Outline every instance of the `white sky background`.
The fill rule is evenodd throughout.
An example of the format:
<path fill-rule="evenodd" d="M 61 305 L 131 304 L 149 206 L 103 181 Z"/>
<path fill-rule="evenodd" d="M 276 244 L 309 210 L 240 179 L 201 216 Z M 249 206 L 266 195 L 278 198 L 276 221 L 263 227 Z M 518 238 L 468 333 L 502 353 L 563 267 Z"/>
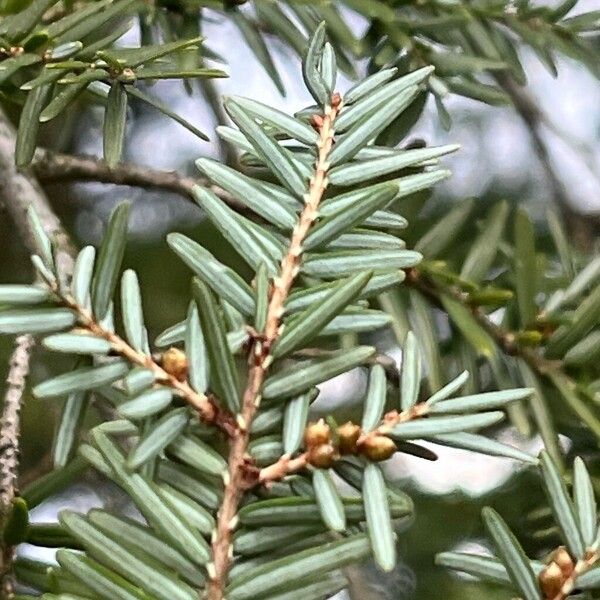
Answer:
<path fill-rule="evenodd" d="M 435 107 L 430 102 L 425 114 L 411 134 L 425 139 L 431 144 L 460 143 L 463 149 L 448 161 L 455 175 L 445 186 L 452 196 L 478 196 L 493 180 L 514 181 L 516 185 L 531 178 L 535 159 L 526 129 L 513 109 L 492 107 L 453 95 L 447 101 L 448 108 L 454 119 L 454 127 L 447 133 L 439 125 Z M 600 212 L 600 146 L 598 142 L 600 131 L 600 84 L 581 66 L 568 59 L 559 59 L 559 79 L 554 79 L 530 52 L 525 52 L 525 64 L 529 79 L 529 88 L 553 123 L 565 133 L 568 143 L 548 130 L 545 134 L 556 170 L 570 191 L 573 200 L 582 211 Z M 287 92 L 287 97 L 282 98 L 250 52 L 245 47 L 235 26 L 225 18 L 213 23 L 207 22 L 204 29 L 208 46 L 227 59 L 230 78 L 215 82 L 222 93 L 245 95 L 293 112 L 312 102 L 300 78 L 300 63 L 293 52 L 276 40 L 270 44 Z M 210 126 L 204 108 L 194 99 L 176 97 L 176 101 L 185 115 Z M 600 0 L 581 0 L 578 10 L 600 8 Z M 357 31 L 364 30 L 364 22 L 348 13 L 349 20 L 355 22 Z M 585 147 L 587 151 L 576 156 L 571 145 Z M 338 86 L 343 90 L 352 84 L 342 77 Z M 534 175 L 542 179 L 543 173 L 537 168 Z M 168 135 L 165 143 L 172 144 L 172 138 Z M 172 153 L 163 156 L 166 161 Z M 197 149 L 206 153 L 205 147 Z"/>
<path fill-rule="evenodd" d="M 443 161 L 453 172 L 453 177 L 437 186 L 437 197 L 446 199 L 480 195 L 494 182 L 501 182 L 503 190 L 526 188 L 528 197 L 523 197 L 534 217 L 541 217 L 551 198 L 545 174 L 536 157 L 528 132 L 516 112 L 510 108 L 491 107 L 452 94 L 446 104 L 453 118 L 453 127 L 448 133 L 441 128 L 433 102 L 429 102 L 424 114 L 410 136 L 421 137 L 431 145 L 459 143 L 462 150 Z M 529 80 L 529 89 L 561 134 L 546 128 L 543 132 L 555 170 L 567 190 L 572 203 L 582 212 L 599 213 L 600 206 L 600 84 L 583 67 L 568 59 L 559 59 L 559 78 L 553 79 L 531 52 L 525 51 L 524 61 Z M 125 157 L 132 162 L 167 169 L 179 169 L 200 155 L 216 156 L 214 119 L 198 92 L 188 97 L 180 82 L 162 81 L 150 88 L 149 92 L 157 95 L 174 110 L 209 134 L 214 143 L 207 144 L 156 111 L 143 112 L 141 120 L 130 119 Z M 286 98 L 282 98 L 251 52 L 247 49 L 236 27 L 226 17 L 207 11 L 211 18 L 202 27 L 208 46 L 227 60 L 228 79 L 214 80 L 220 93 L 247 96 L 292 112 L 312 102 L 302 83 L 299 60 L 291 50 L 277 40 L 267 38 L 287 92 Z M 164 198 L 147 191 L 133 190 L 127 196 L 134 199 L 144 193 L 146 202 L 137 205 L 132 220 L 132 229 L 143 235 L 163 236 L 176 223 L 199 218 L 198 212 L 183 203 L 165 205 Z M 118 198 L 105 186 L 86 184 L 86 192 L 94 197 L 89 210 L 83 210 L 78 221 L 84 238 L 97 239 L 104 219 Z M 89 118 L 83 119 L 80 151 L 101 155 L 102 112 L 98 110 L 91 128 Z M 581 0 L 575 12 L 600 8 L 600 0 Z M 347 13 L 359 33 L 364 29 L 365 21 L 351 13 Z M 352 84 L 342 77 L 338 85 L 342 91 Z M 132 30 L 125 40 L 126 45 L 137 33 Z"/>

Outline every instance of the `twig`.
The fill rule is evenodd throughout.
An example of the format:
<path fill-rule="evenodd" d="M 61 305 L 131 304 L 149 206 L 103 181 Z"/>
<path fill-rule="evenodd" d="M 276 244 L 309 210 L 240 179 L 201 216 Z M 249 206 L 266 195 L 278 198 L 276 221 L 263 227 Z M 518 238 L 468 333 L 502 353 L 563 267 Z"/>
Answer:
<path fill-rule="evenodd" d="M 9 365 L 2 417 L 0 421 L 0 531 L 2 530 L 10 513 L 13 501 L 17 493 L 19 472 L 19 459 L 20 415 L 29 367 L 30 352 L 33 346 L 33 340 L 29 335 L 23 335 L 16 338 L 15 347 Z M 15 549 L 4 543 L 0 551 L 0 590 L 2 597 L 10 598 L 13 592 L 12 565 Z"/>
<path fill-rule="evenodd" d="M 96 320 L 90 311 L 77 303 L 72 296 L 63 292 L 55 281 L 48 281 L 46 284 L 59 302 L 76 314 L 79 327 L 85 329 L 94 335 L 102 338 L 109 342 L 113 353 L 122 357 L 131 363 L 148 369 L 154 373 L 156 382 L 170 388 L 190 406 L 197 411 L 198 415 L 203 421 L 214 424 L 224 431 L 228 436 L 233 436 L 238 428 L 235 420 L 229 412 L 223 409 L 209 396 L 194 390 L 186 379 L 180 379 L 177 374 L 169 372 L 154 359 L 152 355 L 146 354 L 135 349 L 117 334 L 106 328 Z"/>
<path fill-rule="evenodd" d="M 193 187 L 198 185 L 208 188 L 234 209 L 240 212 L 244 212 L 248 209 L 239 201 L 219 187 L 212 184 L 205 178 L 195 178 L 184 175 L 176 171 L 163 171 L 128 163 L 120 163 L 113 167 L 109 167 L 105 161 L 95 157 L 56 153 L 48 150 L 38 149 L 34 157 L 31 167 L 37 178 L 42 182 L 47 183 L 67 181 L 91 181 L 110 184 L 122 185 L 173 192 L 194 202 Z"/>
<path fill-rule="evenodd" d="M 15 342 L 15 347 L 9 363 L 9 370 L 7 378 L 7 387 L 4 398 L 3 412 L 0 422 L 0 511 L 4 512 L 10 509 L 17 489 L 19 457 L 20 416 L 23 395 L 29 370 L 29 357 L 33 344 L 33 339 L 29 335 L 18 336 Z"/>
<path fill-rule="evenodd" d="M 562 364 L 558 361 L 547 359 L 534 349 L 521 345 L 517 343 L 515 333 L 495 324 L 487 315 L 481 307 L 469 303 L 465 294 L 453 287 L 441 288 L 435 281 L 419 268 L 406 269 L 406 284 L 422 293 L 436 306 L 445 312 L 441 299 L 445 295 L 468 307 L 477 323 L 492 337 L 503 353 L 512 356 L 518 356 L 523 359 L 539 374 L 544 376 L 550 372 L 562 369 Z"/>
<path fill-rule="evenodd" d="M 20 237 L 30 252 L 35 254 L 38 250 L 30 230 L 26 212 L 30 205 L 34 207 L 47 234 L 54 240 L 57 250 L 55 259 L 62 272 L 69 278 L 73 265 L 73 249 L 68 236 L 52 209 L 42 189 L 34 178 L 27 172 L 17 172 L 14 161 L 16 140 L 16 133 L 12 124 L 0 109 L 0 202 L 16 227 Z M 8 374 L 8 382 L 0 429 L 0 512 L 4 515 L 9 510 L 16 493 L 19 477 L 19 459 L 20 411 L 33 342 L 30 336 L 22 336 L 17 339 Z M 12 593 L 12 562 L 15 550 L 7 546 L 1 548 L 0 565 L 1 593 L 8 598 Z"/>
<path fill-rule="evenodd" d="M 29 226 L 27 215 L 27 211 L 30 206 L 34 207 L 46 232 L 54 242 L 57 249 L 56 262 L 60 272 L 68 276 L 72 273 L 74 249 L 68 235 L 53 210 L 43 190 L 29 171 L 21 172 L 17 171 L 14 160 L 15 153 L 16 135 L 14 128 L 4 113 L 0 110 L 0 201 L 16 226 L 20 236 L 31 253 L 37 253 L 38 251 Z"/>
<path fill-rule="evenodd" d="M 272 361 L 271 348 L 278 336 L 286 298 L 298 274 L 302 257 L 304 240 L 318 216 L 318 208 L 327 186 L 328 159 L 333 143 L 334 123 L 341 106 L 341 98 L 335 94 L 323 117 L 315 118 L 315 126 L 319 132 L 318 151 L 314 174 L 305 197 L 305 205 L 292 235 L 288 250 L 281 263 L 279 274 L 275 279 L 268 307 L 264 335 L 255 338 L 250 353 L 251 364 L 245 391 L 242 398 L 242 411 L 238 418 L 240 429 L 231 441 L 229 454 L 228 469 L 223 499 L 218 514 L 218 521 L 212 545 L 213 560 L 208 567 L 209 580 L 208 587 L 208 600 L 222 600 L 231 560 L 232 546 L 232 533 L 236 525 L 239 502 L 249 482 L 256 483 L 258 476 L 257 470 L 249 468 L 247 452 L 250 427 L 259 404 L 262 386 Z"/>

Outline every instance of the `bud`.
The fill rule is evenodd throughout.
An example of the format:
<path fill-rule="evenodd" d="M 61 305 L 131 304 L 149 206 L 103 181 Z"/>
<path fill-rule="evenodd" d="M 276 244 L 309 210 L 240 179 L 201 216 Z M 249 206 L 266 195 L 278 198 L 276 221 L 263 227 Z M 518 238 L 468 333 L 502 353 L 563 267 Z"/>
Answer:
<path fill-rule="evenodd" d="M 174 347 L 172 347 L 162 354 L 162 368 L 170 375 L 181 381 L 185 381 L 188 373 L 188 363 L 187 358 L 184 352 Z"/>
<path fill-rule="evenodd" d="M 348 422 L 337 428 L 338 444 L 339 450 L 341 454 L 355 454 L 357 450 L 357 443 L 361 433 L 361 427 L 349 421 Z"/>
<path fill-rule="evenodd" d="M 377 435 L 369 435 L 362 442 L 359 447 L 359 452 L 367 458 L 377 462 L 389 459 L 397 450 L 396 445 L 391 439 L 385 436 Z"/>
<path fill-rule="evenodd" d="M 516 342 L 522 346 L 538 346 L 543 340 L 544 336 L 542 332 L 535 330 L 526 330 L 515 333 Z"/>
<path fill-rule="evenodd" d="M 318 114 L 315 114 L 311 116 L 311 124 L 315 129 L 319 130 L 323 125 L 324 121 L 322 116 Z"/>
<path fill-rule="evenodd" d="M 514 294 L 511 290 L 489 287 L 469 293 L 469 302 L 478 306 L 491 306 L 504 305 L 513 298 Z"/>
<path fill-rule="evenodd" d="M 311 423 L 305 428 L 304 439 L 305 446 L 309 449 L 316 447 L 323 444 L 329 444 L 331 437 L 331 431 L 329 425 L 326 424 L 322 418 L 317 423 Z"/>
<path fill-rule="evenodd" d="M 555 562 L 551 562 L 548 566 L 543 569 L 539 576 L 540 587 L 546 599 L 553 599 L 560 593 L 564 579 L 561 569 Z"/>
<path fill-rule="evenodd" d="M 338 455 L 336 450 L 333 445 L 328 443 L 319 445 L 310 449 L 308 455 L 308 463 L 318 468 L 330 468 L 335 461 Z"/>
<path fill-rule="evenodd" d="M 560 569 L 562 573 L 565 578 L 571 576 L 573 570 L 575 565 L 570 555 L 564 546 L 561 546 L 553 553 L 552 560 Z"/>
<path fill-rule="evenodd" d="M 340 106 L 342 99 L 341 100 L 341 95 L 337 92 L 336 92 L 332 95 L 331 102 L 331 107 L 336 108 Z"/>
<path fill-rule="evenodd" d="M 130 68 L 124 68 L 121 73 L 119 77 L 119 80 L 124 82 L 127 83 L 131 83 L 135 82 L 136 78 L 136 76 L 134 70 Z"/>

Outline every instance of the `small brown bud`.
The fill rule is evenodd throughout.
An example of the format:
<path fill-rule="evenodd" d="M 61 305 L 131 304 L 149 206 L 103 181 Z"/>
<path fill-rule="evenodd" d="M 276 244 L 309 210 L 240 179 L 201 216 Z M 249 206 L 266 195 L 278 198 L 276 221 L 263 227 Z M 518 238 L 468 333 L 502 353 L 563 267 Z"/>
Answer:
<path fill-rule="evenodd" d="M 558 595 L 563 585 L 564 579 L 561 569 L 555 562 L 551 562 L 548 566 L 543 569 L 539 576 L 540 587 L 546 599 L 553 599 Z"/>
<path fill-rule="evenodd" d="M 393 410 L 391 411 L 390 411 L 384 415 L 383 420 L 384 425 L 388 426 L 392 426 L 398 423 L 399 422 L 400 414 L 397 410 Z"/>
<path fill-rule="evenodd" d="M 359 452 L 370 460 L 379 462 L 390 458 L 397 451 L 396 444 L 390 438 L 380 435 L 368 435 L 361 443 L 359 447 Z"/>
<path fill-rule="evenodd" d="M 121 73 L 120 76 L 120 80 L 126 82 L 133 82 L 136 80 L 136 76 L 134 70 L 130 68 L 124 68 Z"/>
<path fill-rule="evenodd" d="M 332 466 L 338 456 L 336 450 L 333 445 L 327 443 L 311 448 L 308 454 L 308 463 L 318 468 L 328 468 Z"/>
<path fill-rule="evenodd" d="M 331 437 L 331 431 L 329 425 L 326 424 L 322 418 L 317 423 L 311 423 L 306 427 L 304 435 L 304 443 L 308 450 L 323 444 L 329 444 Z"/>
<path fill-rule="evenodd" d="M 312 115 L 310 120 L 311 124 L 314 128 L 318 130 L 319 129 L 323 126 L 324 121 L 322 116 L 318 114 L 313 114 L 315 115 Z"/>
<path fill-rule="evenodd" d="M 575 565 L 570 555 L 564 546 L 560 546 L 553 554 L 552 561 L 559 566 L 564 577 L 566 578 L 571 575 Z"/>
<path fill-rule="evenodd" d="M 162 354 L 162 367 L 168 374 L 180 381 L 185 381 L 188 373 L 188 362 L 185 353 L 177 348 L 172 347 Z"/>
<path fill-rule="evenodd" d="M 357 450 L 357 443 L 361 433 L 361 427 L 349 421 L 337 428 L 337 435 L 339 439 L 338 446 L 341 454 L 355 454 Z"/>
<path fill-rule="evenodd" d="M 331 105 L 333 108 L 337 108 L 341 103 L 341 95 L 337 92 L 335 92 L 332 96 L 331 101 Z"/>

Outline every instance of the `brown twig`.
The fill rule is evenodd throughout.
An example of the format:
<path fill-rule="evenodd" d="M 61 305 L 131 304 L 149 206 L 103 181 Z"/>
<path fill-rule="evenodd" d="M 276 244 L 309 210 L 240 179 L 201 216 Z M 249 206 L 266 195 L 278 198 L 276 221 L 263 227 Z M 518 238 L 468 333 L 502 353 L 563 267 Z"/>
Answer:
<path fill-rule="evenodd" d="M 23 395 L 29 370 L 29 355 L 33 345 L 33 340 L 29 335 L 18 336 L 15 342 L 15 347 L 9 363 L 9 370 L 7 378 L 7 387 L 4 398 L 3 412 L 0 422 L 0 510 L 4 511 L 9 509 L 16 494 L 17 487 L 19 456 L 20 417 Z"/>
<path fill-rule="evenodd" d="M 66 307 L 71 309 L 77 316 L 79 327 L 88 331 L 94 335 L 102 338 L 109 342 L 113 353 L 122 357 L 131 363 L 148 369 L 154 373 L 156 382 L 170 388 L 190 406 L 197 411 L 199 417 L 205 422 L 214 424 L 221 429 L 229 436 L 233 436 L 237 429 L 236 421 L 229 412 L 221 408 L 212 397 L 194 390 L 186 379 L 180 379 L 177 374 L 169 372 L 154 359 L 152 355 L 146 354 L 135 349 L 117 334 L 102 326 L 87 309 L 78 304 L 73 297 L 61 291 L 55 282 L 46 282 L 58 301 Z"/>
<path fill-rule="evenodd" d="M 249 483 L 255 484 L 258 479 L 257 468 L 249 469 L 247 452 L 250 426 L 260 401 L 261 389 L 272 361 L 271 348 L 279 334 L 285 301 L 298 274 L 302 257 L 304 240 L 318 216 L 318 208 L 327 187 L 328 158 L 333 144 L 334 123 L 341 106 L 341 98 L 336 94 L 323 116 L 315 117 L 315 126 L 319 133 L 318 152 L 314 174 L 305 197 L 305 204 L 293 233 L 287 252 L 281 263 L 279 275 L 275 278 L 268 306 L 264 335 L 255 338 L 250 353 L 251 364 L 245 391 L 242 398 L 242 411 L 238 419 L 240 428 L 231 441 L 228 465 L 228 476 L 226 481 L 223 500 L 218 513 L 217 526 L 212 545 L 213 560 L 208 567 L 209 574 L 208 595 L 209 600 L 223 600 L 232 551 L 231 538 L 236 525 L 239 502 Z"/>
<path fill-rule="evenodd" d="M 208 188 L 229 205 L 238 211 L 244 213 L 247 209 L 243 204 L 219 187 L 212 184 L 205 178 L 195 178 L 184 175 L 176 171 L 163 171 L 128 163 L 120 163 L 111 168 L 105 161 L 95 157 L 56 153 L 48 150 L 38 149 L 34 157 L 31 167 L 37 178 L 42 182 L 47 183 L 71 181 L 91 181 L 110 184 L 130 186 L 172 192 L 194 201 L 193 188 L 198 185 Z"/>
<path fill-rule="evenodd" d="M 29 227 L 27 211 L 30 206 L 34 207 L 45 231 L 54 240 L 57 252 L 55 258 L 63 273 L 70 277 L 73 264 L 73 250 L 68 236 L 52 209 L 43 191 L 35 179 L 28 172 L 18 172 L 14 162 L 16 139 L 16 133 L 12 124 L 1 109 L 0 111 L 0 202 L 14 224 L 23 242 L 31 253 L 36 253 L 38 249 Z M 30 336 L 22 336 L 16 339 L 16 344 L 9 368 L 8 382 L 0 429 L 0 511 L 3 517 L 10 508 L 16 493 L 19 476 L 19 458 L 20 412 L 33 341 Z M 13 548 L 3 546 L 1 550 L 0 568 L 3 597 L 10 597 L 12 582 L 11 572 L 12 568 Z"/>
<path fill-rule="evenodd" d="M 10 513 L 13 501 L 17 493 L 19 472 L 19 459 L 20 415 L 27 376 L 29 371 L 29 358 L 33 343 L 32 337 L 24 335 L 16 338 L 15 347 L 10 362 L 2 416 L 0 420 L 0 531 L 2 531 L 6 518 Z M 10 597 L 12 593 L 12 578 L 11 574 L 14 549 L 5 544 L 0 551 L 0 591 L 4 597 Z"/>

